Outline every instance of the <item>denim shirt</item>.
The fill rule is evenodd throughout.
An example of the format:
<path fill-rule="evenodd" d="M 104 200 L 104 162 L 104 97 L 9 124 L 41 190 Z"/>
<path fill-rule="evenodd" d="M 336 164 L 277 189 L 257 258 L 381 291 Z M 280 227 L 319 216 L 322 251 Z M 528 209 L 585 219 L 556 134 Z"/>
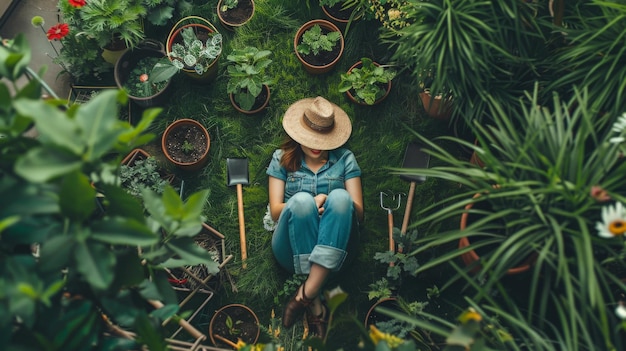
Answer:
<path fill-rule="evenodd" d="M 268 175 L 285 181 L 285 190 L 284 201 L 287 202 L 295 193 L 304 191 L 309 193 L 314 196 L 318 194 L 328 194 L 333 190 L 339 188 L 345 189 L 345 181 L 349 179 L 361 176 L 361 170 L 357 163 L 355 156 L 350 150 L 343 148 L 333 150 L 329 151 L 328 162 L 321 167 L 317 173 L 312 172 L 307 166 L 303 158 L 300 169 L 294 172 L 288 172 L 285 168 L 280 165 L 280 160 L 283 154 L 283 150 L 279 149 L 274 152 L 269 166 L 266 172 Z"/>

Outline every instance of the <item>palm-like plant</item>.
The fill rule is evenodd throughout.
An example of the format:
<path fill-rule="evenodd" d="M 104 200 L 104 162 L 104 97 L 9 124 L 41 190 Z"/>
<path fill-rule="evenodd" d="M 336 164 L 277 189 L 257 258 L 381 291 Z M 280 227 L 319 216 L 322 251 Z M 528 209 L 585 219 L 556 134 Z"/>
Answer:
<path fill-rule="evenodd" d="M 624 96 L 626 89 L 626 27 L 626 4 L 610 1 L 593 1 L 579 4 L 564 15 L 564 20 L 568 25 L 563 28 L 567 45 L 555 52 L 552 62 L 553 68 L 557 73 L 557 78 L 548 85 L 549 89 L 559 90 L 563 93 L 571 93 L 573 86 L 584 86 L 589 87 L 589 97 L 595 111 L 607 112 L 616 115 L 626 111 L 626 100 Z"/>
<path fill-rule="evenodd" d="M 416 269 L 420 272 L 450 261 L 471 249 L 486 249 L 481 261 L 482 269 L 475 276 L 462 274 L 476 289 L 475 300 L 510 314 L 515 311 L 531 328 L 549 330 L 548 334 L 566 344 L 568 350 L 611 349 L 622 342 L 613 332 L 612 310 L 617 303 L 618 295 L 626 292 L 626 286 L 620 279 L 626 268 L 623 243 L 618 239 L 607 240 L 598 237 L 595 227 L 603 204 L 589 194 L 593 186 L 600 186 L 613 198 L 623 202 L 626 194 L 626 163 L 620 154 L 620 145 L 610 142 L 613 135 L 609 118 L 598 119 L 589 108 L 589 99 L 586 92 L 577 92 L 576 97 L 568 101 L 562 101 L 555 96 L 553 106 L 538 108 L 538 87 L 519 108 L 524 113 L 511 115 L 492 96 L 490 100 L 492 123 L 486 126 L 474 124 L 479 146 L 451 137 L 443 137 L 475 149 L 484 165 L 483 169 L 448 153 L 434 141 L 417 135 L 429 148 L 437 166 L 430 169 L 397 170 L 461 183 L 465 191 L 429 207 L 419 214 L 416 226 L 427 226 L 427 235 L 415 243 L 414 255 L 457 242 L 462 236 L 479 239 L 464 251 L 450 250 Z M 503 281 L 507 271 L 529 254 L 537 257 L 527 281 L 526 289 L 508 287 Z M 455 229 L 441 233 L 432 231 L 433 226 L 460 218 L 467 204 L 490 203 L 489 209 L 469 211 L 482 217 L 463 230 Z M 501 297 L 495 300 L 489 295 L 497 289 Z"/>
<path fill-rule="evenodd" d="M 411 69 L 416 81 L 416 86 L 422 85 L 424 73 L 432 71 L 432 83 L 427 87 L 435 95 L 442 94 L 444 99 L 454 98 L 453 120 L 458 116 L 468 122 L 475 120 L 487 120 L 490 102 L 486 95 L 491 95 L 504 106 L 514 106 L 517 99 L 523 95 L 524 90 L 532 90 L 533 82 L 539 77 L 538 66 L 547 55 L 545 32 L 550 22 L 541 25 L 540 16 L 534 17 L 536 5 L 518 1 L 488 1 L 478 0 L 460 1 L 446 0 L 426 1 L 412 0 L 402 8 L 412 24 L 397 31 L 397 35 L 387 40 L 395 49 L 393 58 Z"/>
<path fill-rule="evenodd" d="M 141 0 L 90 0 L 82 8 L 70 11 L 73 13 L 80 16 L 80 30 L 88 36 L 94 38 L 102 48 L 108 45 L 115 39 L 118 38 L 124 41 L 127 47 L 132 48 L 142 40 L 145 36 L 142 25 L 142 21 L 147 13 L 147 9 Z"/>

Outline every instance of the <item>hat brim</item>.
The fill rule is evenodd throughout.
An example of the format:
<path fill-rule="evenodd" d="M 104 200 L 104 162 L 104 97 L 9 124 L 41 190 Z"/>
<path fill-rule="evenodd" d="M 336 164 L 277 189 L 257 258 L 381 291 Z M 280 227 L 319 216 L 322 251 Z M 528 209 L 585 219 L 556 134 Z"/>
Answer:
<path fill-rule="evenodd" d="M 334 125 L 331 131 L 324 133 L 312 130 L 304 124 L 303 118 L 305 111 L 308 107 L 313 102 L 314 98 L 306 98 L 297 101 L 288 108 L 284 115 L 282 124 L 285 131 L 291 138 L 300 144 L 312 149 L 323 150 L 332 150 L 338 148 L 346 143 L 350 136 L 352 131 L 352 125 L 349 116 L 337 105 L 331 102 L 334 110 Z"/>

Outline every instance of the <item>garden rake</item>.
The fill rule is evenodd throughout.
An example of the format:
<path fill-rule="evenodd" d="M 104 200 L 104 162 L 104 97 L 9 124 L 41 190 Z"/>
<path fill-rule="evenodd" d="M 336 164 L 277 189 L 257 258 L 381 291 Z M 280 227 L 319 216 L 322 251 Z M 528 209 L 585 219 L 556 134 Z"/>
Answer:
<path fill-rule="evenodd" d="M 395 254 L 395 242 L 393 238 L 393 229 L 394 225 L 393 218 L 393 211 L 398 209 L 400 207 L 401 201 L 402 196 L 406 194 L 400 193 L 396 194 L 392 193 L 391 195 L 384 192 L 380 192 L 380 204 L 381 208 L 387 211 L 388 223 L 389 250 Z M 387 206 L 385 203 L 385 198 L 391 197 L 392 202 L 394 202 L 392 206 Z M 391 262 L 390 265 L 394 265 Z"/>

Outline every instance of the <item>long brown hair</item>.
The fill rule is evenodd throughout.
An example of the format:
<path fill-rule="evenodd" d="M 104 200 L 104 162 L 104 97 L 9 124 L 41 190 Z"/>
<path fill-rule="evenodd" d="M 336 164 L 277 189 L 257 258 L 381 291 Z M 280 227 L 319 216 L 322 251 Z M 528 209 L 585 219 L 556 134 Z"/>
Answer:
<path fill-rule="evenodd" d="M 293 172 L 299 169 L 301 165 L 303 154 L 301 149 L 300 144 L 287 135 L 281 145 L 281 149 L 285 152 L 282 157 L 280 163 L 287 171 Z"/>

